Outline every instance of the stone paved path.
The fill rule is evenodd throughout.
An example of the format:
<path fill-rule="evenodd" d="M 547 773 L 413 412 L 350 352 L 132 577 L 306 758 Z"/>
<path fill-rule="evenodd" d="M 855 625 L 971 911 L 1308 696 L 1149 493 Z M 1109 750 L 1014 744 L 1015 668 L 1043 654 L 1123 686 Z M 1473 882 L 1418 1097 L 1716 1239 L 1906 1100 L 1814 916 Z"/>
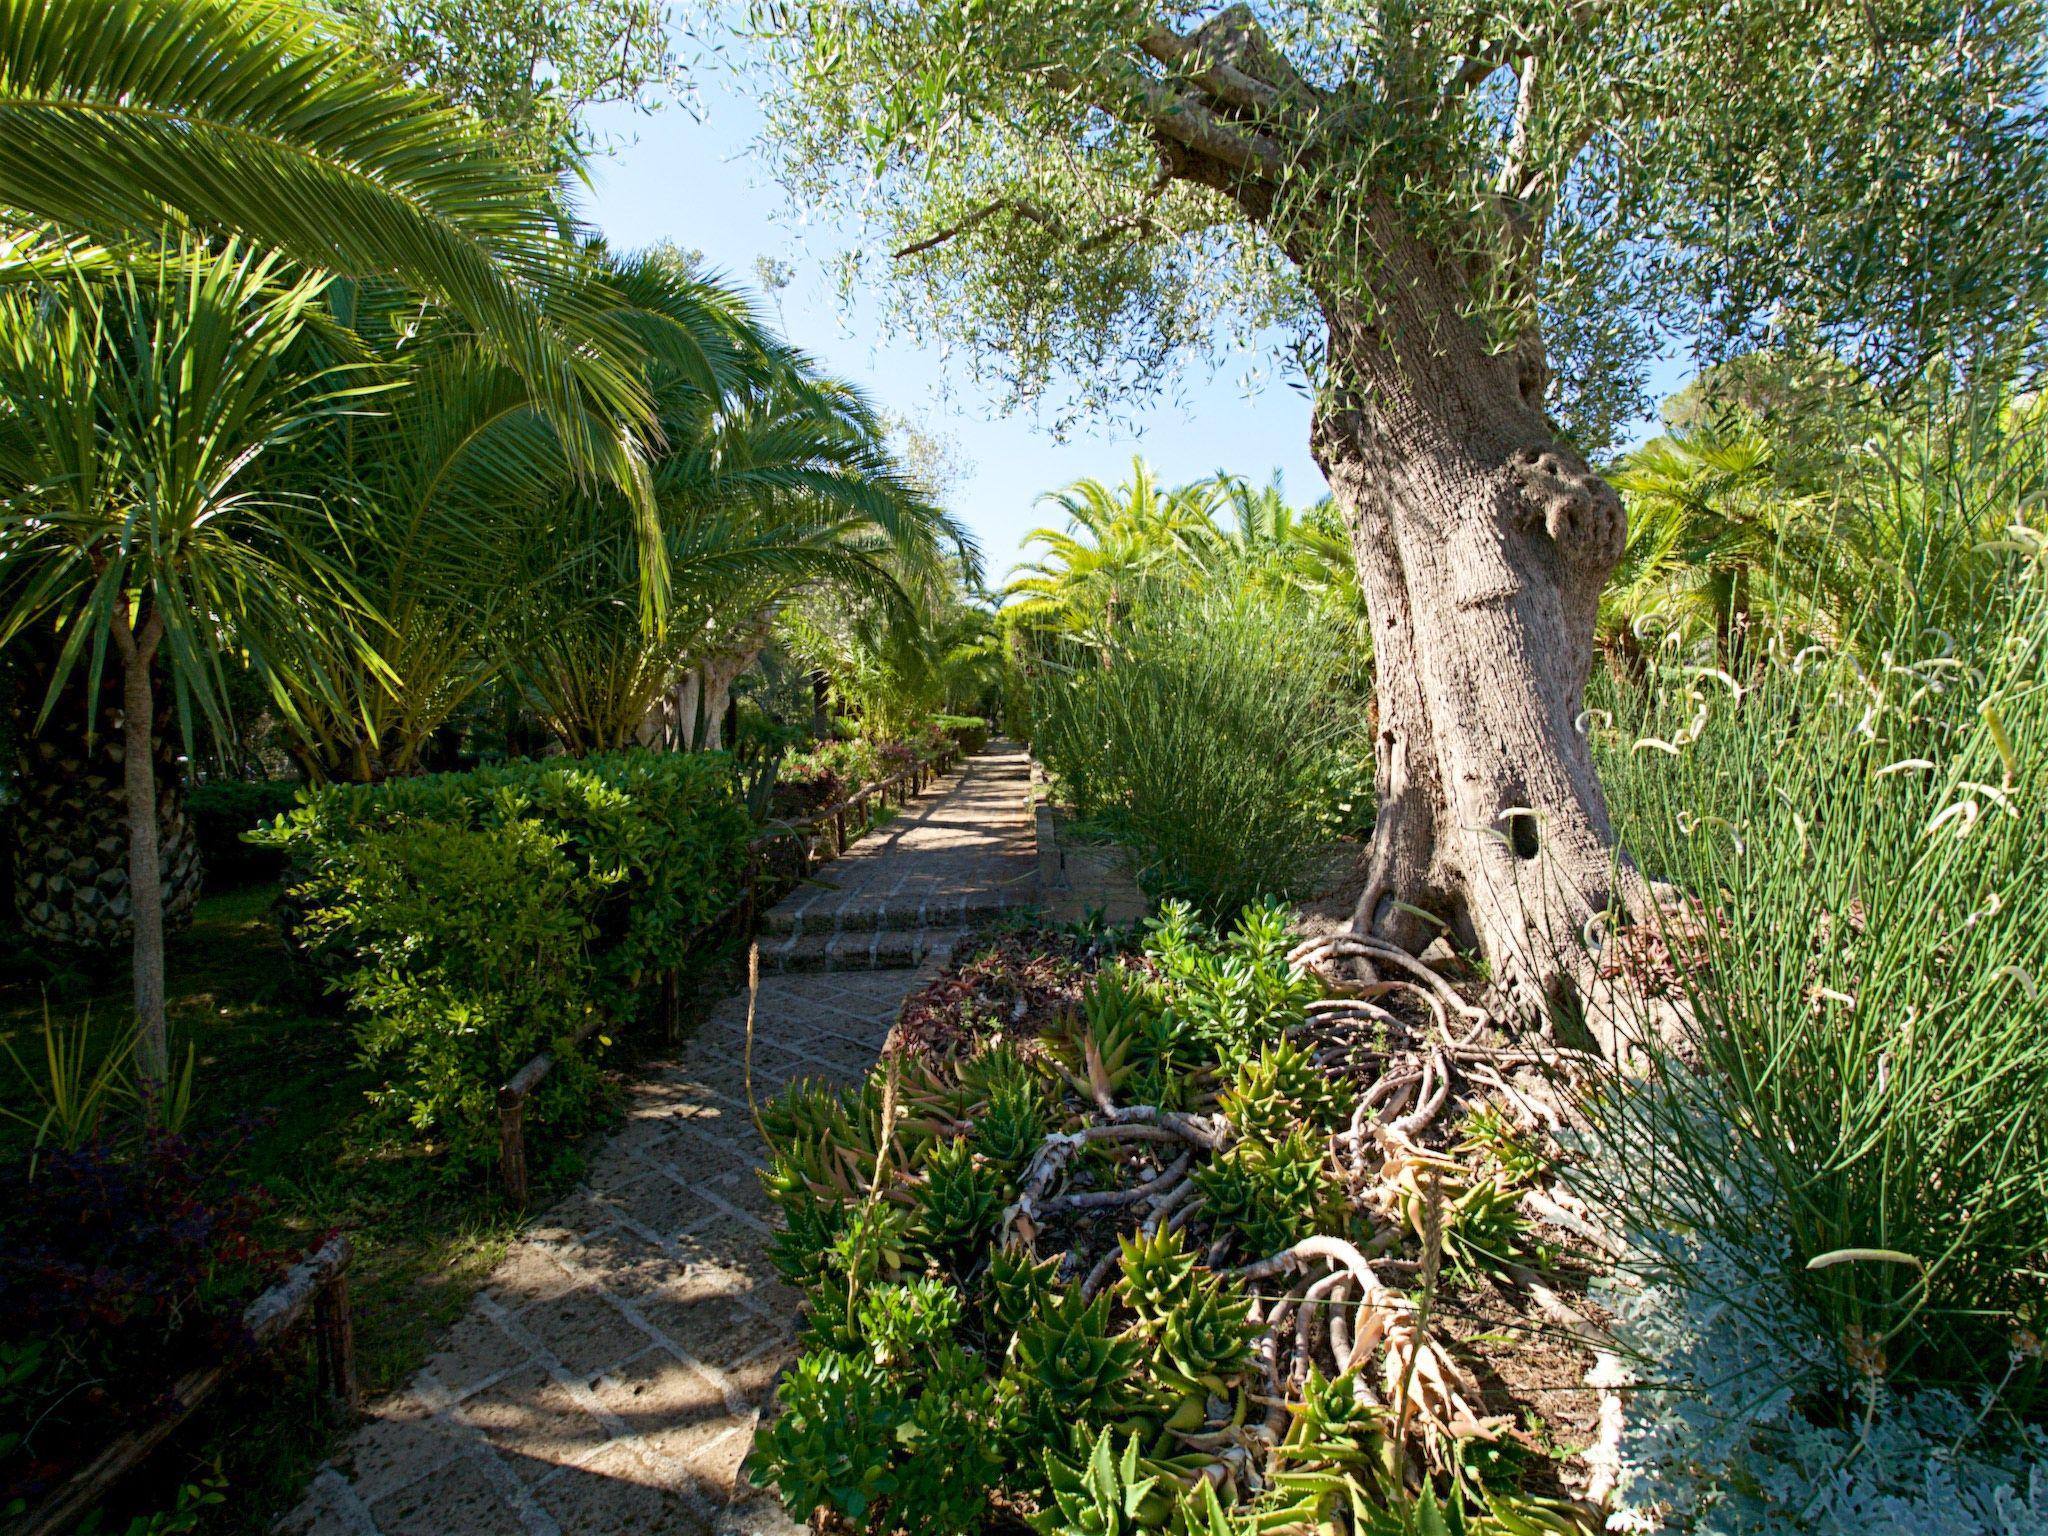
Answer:
<path fill-rule="evenodd" d="M 798 1529 L 737 1477 L 761 1406 L 793 1351 L 796 1298 L 767 1263 L 771 1211 L 755 1176 L 763 1152 L 747 1112 L 743 1072 L 745 996 L 722 1002 L 671 1065 L 642 1073 L 630 1087 L 627 1123 L 595 1157 L 581 1186 L 528 1230 L 410 1386 L 383 1400 L 277 1529 L 301 1536 L 654 1536 L 786 1536 Z M 952 915 L 1028 900 L 1034 859 L 1021 753 L 1000 744 L 910 807 L 883 834 L 820 872 L 831 884 L 795 893 L 807 921 L 905 910 L 911 895 Z M 764 1099 L 797 1076 L 854 1080 L 869 1068 L 903 1000 L 928 971 L 873 969 L 764 976 L 759 993 L 754 1056 L 754 1091 Z"/>
<path fill-rule="evenodd" d="M 899 967 L 946 959 L 961 934 L 1007 909 L 1034 901 L 1038 867 L 1029 803 L 1029 757 L 1016 745 L 998 741 L 935 795 L 930 794 L 854 845 L 843 858 L 820 867 L 813 881 L 793 892 L 763 917 L 763 966 L 772 970 L 840 970 Z"/>

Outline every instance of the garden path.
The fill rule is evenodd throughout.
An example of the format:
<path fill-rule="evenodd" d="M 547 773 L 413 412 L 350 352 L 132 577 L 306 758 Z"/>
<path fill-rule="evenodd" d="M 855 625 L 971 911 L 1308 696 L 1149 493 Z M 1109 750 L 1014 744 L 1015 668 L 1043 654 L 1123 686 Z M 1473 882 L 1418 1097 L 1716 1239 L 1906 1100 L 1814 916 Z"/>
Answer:
<path fill-rule="evenodd" d="M 769 1265 L 770 1208 L 755 1176 L 763 1150 L 749 1119 L 743 1066 L 747 997 L 723 1001 L 669 1064 L 640 1073 L 628 1089 L 627 1122 L 595 1156 L 580 1186 L 527 1230 L 414 1381 L 381 1401 L 277 1529 L 295 1536 L 795 1536 L 772 1497 L 750 1491 L 738 1475 L 761 1407 L 793 1352 L 797 1299 Z M 817 968 L 763 976 L 757 999 L 752 1087 L 762 1097 L 805 1075 L 854 1081 L 870 1067 L 902 1003 L 971 920 L 1032 899 L 1035 858 L 1025 754 L 997 742 L 767 915 L 764 960 L 777 944 L 857 935 Z"/>

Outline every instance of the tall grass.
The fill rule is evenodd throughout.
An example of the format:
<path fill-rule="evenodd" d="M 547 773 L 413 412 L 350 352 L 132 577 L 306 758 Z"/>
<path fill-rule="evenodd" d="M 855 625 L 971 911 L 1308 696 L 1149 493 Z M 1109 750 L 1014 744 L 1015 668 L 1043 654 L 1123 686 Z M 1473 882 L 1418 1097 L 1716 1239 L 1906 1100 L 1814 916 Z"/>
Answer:
<path fill-rule="evenodd" d="M 1364 707 L 1346 653 L 1317 622 L 1306 603 L 1244 587 L 1157 582 L 1138 594 L 1132 617 L 1105 652 L 1072 649 L 1041 665 L 1030 686 L 1034 749 L 1057 777 L 1077 812 L 1136 853 L 1141 881 L 1155 894 L 1185 898 L 1210 914 L 1234 911 L 1264 895 L 1288 895 L 1301 885 L 1310 850 L 1340 823 L 1364 812 Z"/>
<path fill-rule="evenodd" d="M 1590 717 L 1623 837 L 1648 870 L 1691 896 L 1663 934 L 1677 966 L 1638 956 L 1684 992 L 1693 1020 L 1636 1085 L 1610 1090 L 1588 1109 L 1609 1151 L 1587 1192 L 1679 1269 L 1705 1245 L 1723 1275 L 1679 1275 L 1688 1284 L 1794 1299 L 1786 1346 L 1856 1404 L 1878 1385 L 1940 1385 L 2023 1417 L 2048 1409 L 2039 1339 L 2048 1320 L 2048 714 L 2048 568 L 2043 564 L 2037 425 L 2009 435 L 2006 451 L 1945 456 L 1939 446 L 1895 466 L 1890 491 L 1863 523 L 1901 558 L 1874 571 L 1867 616 L 1828 644 L 1769 654 L 1741 679 L 1661 655 L 1645 680 Z"/>

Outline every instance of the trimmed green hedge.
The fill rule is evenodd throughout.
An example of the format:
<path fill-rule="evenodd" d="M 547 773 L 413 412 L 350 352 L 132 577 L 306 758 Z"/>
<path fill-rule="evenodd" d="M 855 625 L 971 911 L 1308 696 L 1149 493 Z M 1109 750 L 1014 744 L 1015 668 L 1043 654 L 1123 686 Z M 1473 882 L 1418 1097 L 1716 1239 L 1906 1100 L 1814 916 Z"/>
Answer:
<path fill-rule="evenodd" d="M 596 1081 L 585 1048 L 570 1046 L 580 1027 L 630 1018 L 642 1005 L 647 984 L 682 961 L 696 932 L 740 899 L 751 821 L 738 797 L 733 764 L 724 754 L 633 753 L 516 763 L 471 772 L 321 789 L 250 838 L 289 857 L 287 904 L 297 938 L 358 1015 L 363 1057 L 387 1077 L 375 1100 L 418 1130 L 447 1142 L 456 1164 L 485 1160 L 493 1147 L 493 1090 L 537 1050 L 550 1049 L 558 1063 L 529 1113 L 529 1125 L 573 1125 L 586 1111 Z"/>
<path fill-rule="evenodd" d="M 989 722 L 982 717 L 941 715 L 935 717 L 931 723 L 947 733 L 965 757 L 977 754 L 986 749 L 990 736 Z"/>

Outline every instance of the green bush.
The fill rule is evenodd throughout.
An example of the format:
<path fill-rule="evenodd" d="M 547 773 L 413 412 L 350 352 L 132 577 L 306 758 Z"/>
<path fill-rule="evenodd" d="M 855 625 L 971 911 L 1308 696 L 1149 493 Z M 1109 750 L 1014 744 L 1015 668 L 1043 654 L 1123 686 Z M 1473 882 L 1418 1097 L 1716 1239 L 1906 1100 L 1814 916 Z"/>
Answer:
<path fill-rule="evenodd" d="M 275 878 L 281 873 L 284 861 L 276 850 L 246 842 L 243 836 L 293 808 L 300 788 L 295 782 L 217 780 L 193 786 L 186 795 L 186 813 L 194 824 L 207 877 L 213 883 Z"/>
<path fill-rule="evenodd" d="M 948 734 L 963 756 L 973 756 L 985 750 L 990 737 L 989 721 L 977 716 L 963 716 L 941 715 L 935 717 L 931 723 Z"/>
<path fill-rule="evenodd" d="M 353 959 L 338 981 L 349 996 L 363 1060 L 385 1076 L 371 1101 L 395 1122 L 448 1145 L 453 1167 L 484 1159 L 495 1150 L 495 1090 L 539 1051 L 551 1051 L 555 1063 L 527 1104 L 528 1125 L 568 1129 L 580 1124 L 597 1085 L 591 1050 L 576 1048 L 572 1037 L 592 1017 L 596 970 L 588 944 L 595 931 L 589 917 L 618 878 L 578 869 L 537 822 L 515 821 L 478 829 L 427 825 L 372 832 L 337 849 L 298 887 L 312 938 L 333 941 Z"/>
<path fill-rule="evenodd" d="M 1314 845 L 1358 821 L 1369 794 L 1363 706 L 1346 672 L 1347 652 L 1294 605 L 1254 590 L 1231 592 L 1160 586 L 1136 602 L 1136 617 L 1104 655 L 1075 650 L 1041 667 L 1032 686 L 1033 744 L 1079 815 L 1134 852 L 1142 881 L 1153 894 L 1184 896 L 1208 912 L 1227 912 L 1261 896 L 1297 890 Z"/>
<path fill-rule="evenodd" d="M 738 798 L 732 760 L 723 753 L 681 754 L 636 751 L 583 758 L 515 762 L 467 772 L 320 789 L 251 840 L 286 850 L 295 874 L 307 874 L 338 850 L 374 832 L 421 826 L 482 829 L 517 821 L 533 823 L 550 834 L 573 869 L 597 878 L 589 922 L 598 1004 L 624 1017 L 643 982 L 681 963 L 693 934 L 738 899 L 751 823 Z"/>
<path fill-rule="evenodd" d="M 251 839 L 287 853 L 295 936 L 358 1013 L 365 1056 L 388 1074 L 378 1097 L 412 1123 L 449 1140 L 458 1163 L 486 1153 L 488 1094 L 541 1045 L 557 1046 L 585 1020 L 625 1021 L 644 1005 L 654 979 L 682 962 L 696 933 L 740 898 L 751 820 L 737 798 L 732 764 L 724 755 L 633 752 L 585 759 L 513 763 L 465 773 L 320 789 Z M 576 1051 L 559 1054 L 533 1113 L 537 1123 L 573 1121 L 596 1081 Z"/>

